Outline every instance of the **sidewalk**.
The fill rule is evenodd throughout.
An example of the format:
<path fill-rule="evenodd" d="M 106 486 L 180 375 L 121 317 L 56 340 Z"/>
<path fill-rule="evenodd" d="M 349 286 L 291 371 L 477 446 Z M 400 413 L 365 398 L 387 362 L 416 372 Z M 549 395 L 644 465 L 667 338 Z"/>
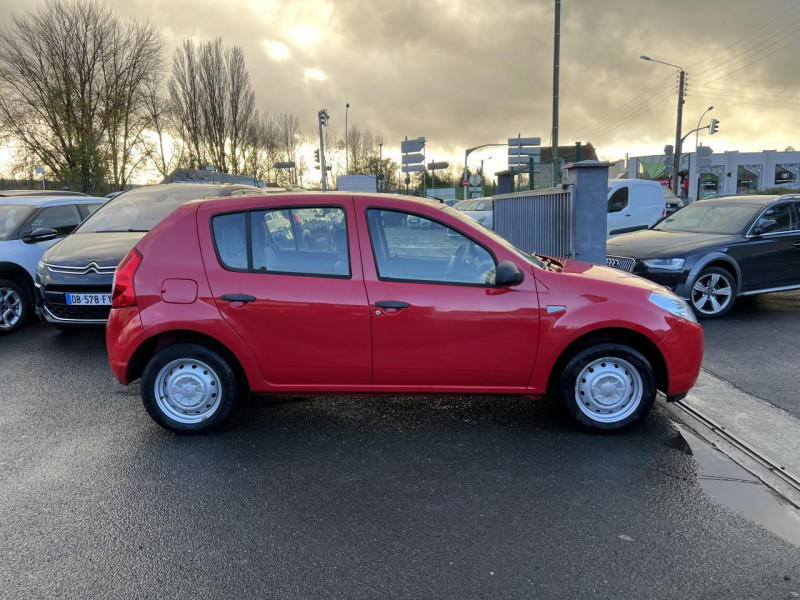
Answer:
<path fill-rule="evenodd" d="M 696 386 L 683 402 L 717 423 L 728 432 L 743 440 L 748 444 L 795 476 L 800 476 L 800 420 L 767 402 L 742 391 L 726 381 L 703 370 Z M 800 507 L 800 492 L 697 420 L 677 405 L 669 404 L 662 399 L 658 402 L 669 414 L 689 427 L 696 433 L 717 447 L 782 495 L 796 506 Z"/>

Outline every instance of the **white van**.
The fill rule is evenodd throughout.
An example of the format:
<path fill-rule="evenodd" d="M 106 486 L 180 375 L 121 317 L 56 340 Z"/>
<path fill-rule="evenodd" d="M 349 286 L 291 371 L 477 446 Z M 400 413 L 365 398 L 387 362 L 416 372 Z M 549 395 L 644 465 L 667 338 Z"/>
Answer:
<path fill-rule="evenodd" d="M 608 181 L 608 203 L 607 236 L 611 237 L 640 230 L 647 229 L 666 214 L 666 200 L 662 186 L 656 181 L 632 179 L 616 179 Z"/>

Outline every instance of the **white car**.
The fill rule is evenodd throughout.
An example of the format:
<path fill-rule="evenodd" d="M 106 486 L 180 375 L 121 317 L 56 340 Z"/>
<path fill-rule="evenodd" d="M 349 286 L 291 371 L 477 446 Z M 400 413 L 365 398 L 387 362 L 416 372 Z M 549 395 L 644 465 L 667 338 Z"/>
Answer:
<path fill-rule="evenodd" d="M 479 223 L 489 229 L 493 229 L 493 198 L 487 197 L 464 200 L 456 204 L 452 207 L 462 212 L 474 219 Z"/>
<path fill-rule="evenodd" d="M 34 280 L 37 266 L 44 252 L 72 231 L 84 219 L 105 202 L 104 198 L 59 195 L 55 196 L 0 198 L 0 334 L 8 333 L 17 329 L 24 323 L 34 303 Z"/>

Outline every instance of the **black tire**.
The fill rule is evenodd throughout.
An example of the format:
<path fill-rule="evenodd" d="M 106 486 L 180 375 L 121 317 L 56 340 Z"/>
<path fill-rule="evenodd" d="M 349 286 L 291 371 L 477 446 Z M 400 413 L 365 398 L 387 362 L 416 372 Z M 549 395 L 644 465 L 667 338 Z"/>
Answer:
<path fill-rule="evenodd" d="M 626 430 L 640 423 L 651 410 L 657 395 L 657 387 L 655 374 L 650 362 L 640 353 L 627 345 L 615 343 L 601 343 L 589 347 L 579 352 L 568 362 L 561 375 L 558 384 L 557 394 L 561 402 L 576 424 L 589 431 L 610 433 Z M 578 386 L 588 387 L 584 377 L 579 383 L 578 379 L 585 370 L 601 359 L 608 359 L 598 364 L 598 373 L 606 373 L 605 378 L 611 382 L 619 380 L 621 386 L 626 381 L 637 381 L 641 388 L 638 404 L 629 404 L 632 397 L 619 399 L 620 407 L 605 413 L 601 403 L 585 396 Z M 636 376 L 628 372 L 630 368 L 634 369 Z M 598 386 L 602 386 L 604 382 L 599 380 Z"/>
<path fill-rule="evenodd" d="M 737 296 L 736 281 L 734 276 L 724 268 L 711 266 L 703 269 L 692 284 L 689 291 L 691 307 L 697 317 L 706 319 L 722 317 L 730 311 L 736 300 Z M 727 299 L 720 310 L 716 310 L 712 298 L 695 289 L 696 285 L 711 284 L 714 280 L 714 276 L 718 276 L 717 285 L 719 290 L 712 296 L 720 302 L 719 298 Z M 718 295 L 720 291 L 725 288 L 731 292 L 725 296 Z M 710 285 L 703 286 L 709 290 Z"/>
<path fill-rule="evenodd" d="M 4 319 L 0 317 L 0 335 L 11 333 L 18 330 L 27 320 L 30 313 L 31 306 L 30 302 L 29 295 L 22 285 L 13 280 L 5 279 L 0 279 L 0 311 L 6 312 L 9 309 L 13 310 L 15 314 Z M 4 300 L 4 296 L 9 296 L 9 300 Z M 13 301 L 13 305 L 9 303 Z"/>
<path fill-rule="evenodd" d="M 152 357 L 145 368 L 142 376 L 141 395 L 144 406 L 151 417 L 161 426 L 171 431 L 182 434 L 198 434 L 207 433 L 217 428 L 227 420 L 235 406 L 240 392 L 238 379 L 230 364 L 218 353 L 204 346 L 191 343 L 180 343 L 165 348 Z M 162 381 L 165 388 L 171 386 L 175 389 L 180 389 L 180 373 L 189 381 L 185 383 L 197 389 L 207 390 L 200 405 L 193 407 L 203 409 L 203 402 L 218 404 L 208 415 L 194 416 L 190 410 L 183 415 L 178 415 L 176 410 L 170 414 L 169 409 L 176 401 L 169 402 L 166 395 L 156 399 L 155 388 L 163 371 Z M 179 371 L 178 367 L 168 371 L 164 368 L 180 360 L 186 371 Z M 180 419 L 203 419 L 195 422 L 182 422 Z M 189 370 L 196 368 L 195 362 L 200 364 L 200 370 Z"/>

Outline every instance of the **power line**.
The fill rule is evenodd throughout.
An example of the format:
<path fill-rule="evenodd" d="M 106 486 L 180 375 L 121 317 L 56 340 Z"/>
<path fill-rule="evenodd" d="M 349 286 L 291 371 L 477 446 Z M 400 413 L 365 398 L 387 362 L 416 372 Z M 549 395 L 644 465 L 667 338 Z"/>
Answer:
<path fill-rule="evenodd" d="M 672 96 L 674 91 L 670 90 L 665 94 L 658 96 L 643 104 L 640 108 L 618 118 L 613 121 L 602 124 L 589 131 L 585 137 L 588 141 L 592 141 L 588 138 L 598 139 L 619 126 L 628 122 L 652 109 L 660 102 Z"/>
<path fill-rule="evenodd" d="M 796 111 L 800 109 L 800 105 L 790 105 L 786 104 L 782 105 L 776 104 L 764 104 L 763 102 L 772 102 L 770 101 L 756 102 L 744 99 L 734 98 L 727 96 L 716 96 L 712 94 L 705 94 L 703 95 L 693 95 L 693 97 L 701 99 L 711 100 L 716 102 L 725 101 L 735 104 L 741 104 L 764 107 L 771 108 L 782 108 Z"/>

